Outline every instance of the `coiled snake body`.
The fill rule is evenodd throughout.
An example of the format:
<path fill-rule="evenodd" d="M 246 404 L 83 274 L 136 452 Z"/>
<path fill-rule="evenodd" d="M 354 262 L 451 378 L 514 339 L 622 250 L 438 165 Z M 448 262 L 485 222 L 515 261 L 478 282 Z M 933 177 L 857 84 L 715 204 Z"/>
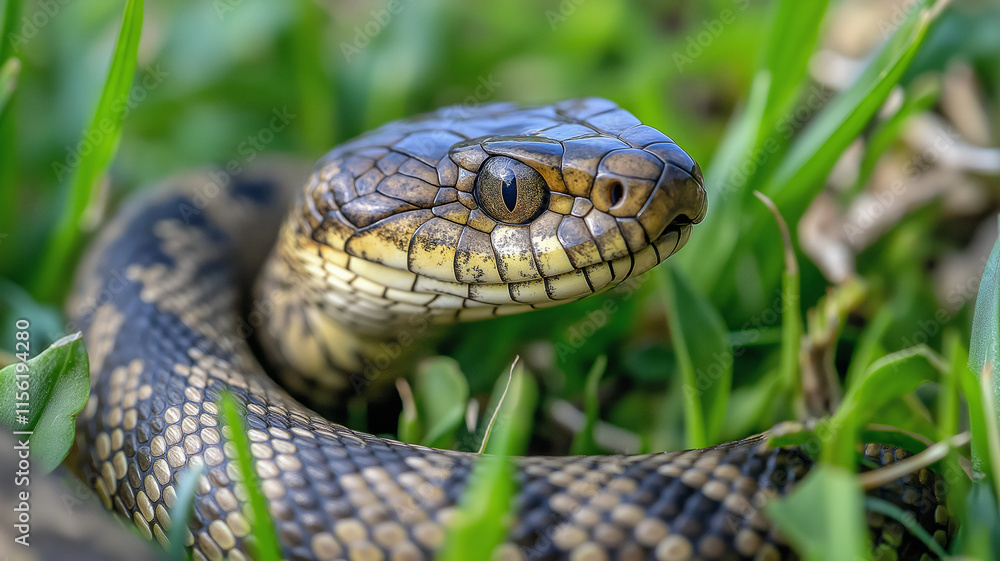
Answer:
<path fill-rule="evenodd" d="M 600 292 L 649 269 L 681 247 L 707 207 L 699 167 L 676 143 L 606 100 L 586 98 L 530 109 L 503 104 L 452 108 L 385 126 L 334 149 L 319 162 L 304 188 L 283 187 L 287 171 L 278 165 L 200 172 L 181 177 L 129 205 L 99 237 L 83 262 L 68 306 L 71 319 L 83 330 L 92 363 L 93 394 L 79 420 L 78 447 L 83 471 L 106 507 L 133 521 L 141 535 L 166 543 L 181 474 L 195 464 L 203 467 L 186 541 L 196 559 L 246 559 L 251 535 L 232 447 L 220 425 L 216 400 L 229 387 L 244 406 L 255 465 L 287 559 L 426 559 L 438 552 L 477 455 L 405 444 L 350 430 L 320 417 L 295 401 L 266 375 L 245 339 L 256 338 L 268 359 L 297 389 L 320 396 L 373 380 L 373 350 L 417 324 L 482 318 L 548 306 Z M 706 449 L 635 456 L 535 457 L 513 459 L 519 485 L 512 529 L 494 556 L 501 559 L 791 559 L 795 555 L 761 512 L 766 499 L 785 493 L 806 475 L 813 461 L 797 448 L 766 449 L 758 437 Z M 933 474 L 925 470 L 879 492 L 911 511 L 930 533 L 948 528 Z M 876 542 L 889 542 L 902 558 L 920 558 L 924 547 L 896 524 L 871 516 Z M 296 198 L 268 257 L 285 201 Z M 894 450 L 868 447 L 877 462 L 894 461 Z"/>

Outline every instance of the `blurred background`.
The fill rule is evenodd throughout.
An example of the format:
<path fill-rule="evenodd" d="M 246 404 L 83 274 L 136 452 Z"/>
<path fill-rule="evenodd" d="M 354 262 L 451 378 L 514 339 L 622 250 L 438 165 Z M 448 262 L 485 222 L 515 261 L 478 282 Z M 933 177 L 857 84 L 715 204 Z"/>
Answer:
<path fill-rule="evenodd" d="M 713 310 L 731 352 L 718 368 L 732 370 L 734 390 L 717 438 L 737 438 L 795 415 L 791 405 L 774 399 L 772 380 L 781 336 L 780 268 L 781 236 L 769 214 L 753 225 L 753 244 L 743 242 L 747 221 L 727 221 L 716 202 L 734 175 L 712 173 L 724 132 L 745 107 L 770 26 L 773 3 L 744 0 L 681 1 L 529 0 L 470 2 L 451 0 L 333 1 L 181 0 L 147 3 L 135 81 L 124 105 L 124 130 L 114 163 L 86 213 L 85 237 L 128 195 L 185 168 L 285 152 L 313 161 L 339 142 L 391 120 L 446 105 L 501 101 L 543 103 L 572 97 L 605 96 L 673 138 L 709 171 L 710 216 L 674 261 Z M 923 341 L 937 347 L 949 327 L 968 339 L 973 301 L 986 255 L 996 237 L 1000 160 L 1000 8 L 994 0 L 957 1 L 941 15 L 872 124 L 864 128 L 824 177 L 820 198 L 787 216 L 802 273 L 801 307 L 814 354 L 834 374 L 847 377 L 859 344 L 872 357 Z M 656 275 L 605 296 L 533 315 L 457 329 L 437 343 L 436 352 L 455 357 L 468 380 L 471 395 L 483 400 L 519 353 L 541 389 L 533 449 L 564 454 L 583 421 L 586 374 L 601 354 L 609 363 L 598 390 L 600 424 L 594 448 L 603 451 L 662 450 L 686 445 L 676 349 L 670 338 L 664 280 Z M 0 277 L 4 277 L 3 317 L 30 312 L 49 340 L 62 334 L 60 298 L 32 298 L 33 273 L 66 197 L 68 173 L 87 146 L 83 135 L 99 98 L 122 17 L 121 0 L 24 2 L 13 28 L 20 38 L 11 44 L 23 67 L 5 118 L 13 122 L 15 144 L 0 148 Z M 807 78 L 776 134 L 796 138 L 835 95 L 849 86 L 910 12 L 909 2 L 859 0 L 833 3 L 824 18 Z M 355 428 L 393 432 L 400 403 L 394 392 L 375 414 L 360 403 L 352 413 Z M 702 262 L 722 237 L 733 240 L 716 270 Z M 267 130 L 275 112 L 289 117 L 287 128 Z M 764 208 L 750 195 L 739 204 Z M 830 316 L 841 320 L 824 332 Z M 810 48 L 788 43 L 789 52 Z"/>

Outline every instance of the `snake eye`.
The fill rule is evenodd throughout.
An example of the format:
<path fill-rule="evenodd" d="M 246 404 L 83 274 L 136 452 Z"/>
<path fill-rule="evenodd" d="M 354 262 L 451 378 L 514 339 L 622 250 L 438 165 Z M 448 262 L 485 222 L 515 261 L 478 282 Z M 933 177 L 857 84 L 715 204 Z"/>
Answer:
<path fill-rule="evenodd" d="M 526 224 L 538 216 L 548 206 L 549 189 L 541 175 L 529 166 L 517 160 L 503 156 L 496 156 L 486 160 L 480 168 L 475 189 L 476 202 L 488 215 L 497 221 L 512 224 Z"/>

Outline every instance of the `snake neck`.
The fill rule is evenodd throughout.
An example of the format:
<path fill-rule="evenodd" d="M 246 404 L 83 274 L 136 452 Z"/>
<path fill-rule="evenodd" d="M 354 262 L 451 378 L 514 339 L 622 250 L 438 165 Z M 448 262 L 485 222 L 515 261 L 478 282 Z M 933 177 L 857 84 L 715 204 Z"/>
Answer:
<path fill-rule="evenodd" d="M 421 306 L 400 306 L 398 301 L 386 298 L 388 287 L 368 277 L 387 279 L 393 271 L 369 271 L 360 269 L 379 265 L 352 258 L 345 253 L 314 242 L 299 231 L 295 224 L 285 224 L 258 280 L 248 316 L 261 326 L 258 339 L 268 364 L 279 370 L 286 388 L 319 404 L 335 404 L 350 392 L 359 395 L 373 385 L 381 385 L 400 375 L 398 365 L 410 357 L 431 329 L 436 315 L 431 309 Z"/>

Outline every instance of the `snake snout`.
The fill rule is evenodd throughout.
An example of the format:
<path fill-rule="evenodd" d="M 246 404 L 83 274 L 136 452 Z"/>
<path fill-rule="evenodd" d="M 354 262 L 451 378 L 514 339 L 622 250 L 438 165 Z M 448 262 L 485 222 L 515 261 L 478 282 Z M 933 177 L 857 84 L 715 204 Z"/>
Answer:
<path fill-rule="evenodd" d="M 645 147 L 644 152 L 654 155 L 659 161 L 663 163 L 655 185 L 646 197 L 635 216 L 644 229 L 648 239 L 654 243 L 675 232 L 679 232 L 682 246 L 690 233 L 691 225 L 701 222 L 705 217 L 707 210 L 707 196 L 700 167 L 688 154 L 674 143 L 658 143 Z"/>
<path fill-rule="evenodd" d="M 668 223 L 665 230 L 671 230 L 699 223 L 706 217 L 708 205 L 707 198 L 700 169 L 696 163 L 694 169 L 690 172 L 669 164 L 658 186 L 667 195 L 671 202 L 671 206 L 675 213 L 673 217 Z"/>

